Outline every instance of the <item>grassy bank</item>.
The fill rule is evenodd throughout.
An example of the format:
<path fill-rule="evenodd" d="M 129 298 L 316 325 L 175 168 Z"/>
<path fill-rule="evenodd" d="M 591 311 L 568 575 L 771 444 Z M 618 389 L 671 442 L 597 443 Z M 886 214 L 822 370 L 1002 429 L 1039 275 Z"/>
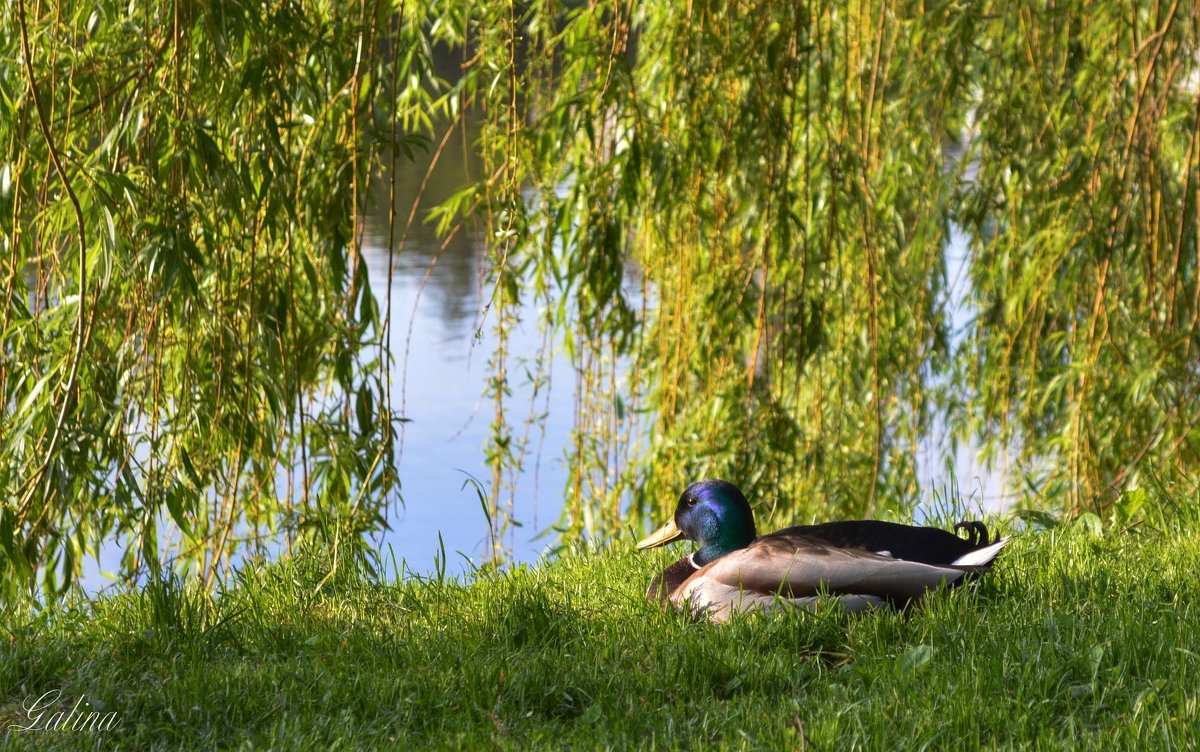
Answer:
<path fill-rule="evenodd" d="M 1026 532 L 1015 537 L 993 574 L 975 586 L 943 594 L 906 613 L 791 615 L 773 619 L 747 618 L 719 628 L 661 611 L 641 596 L 654 568 L 672 555 L 642 556 L 627 549 L 567 556 L 551 564 L 482 577 L 473 583 L 427 581 L 393 585 L 345 568 L 316 590 L 327 569 L 314 558 L 291 559 L 242 575 L 215 599 L 168 584 L 37 615 L 9 614 L 0 630 L 0 746 L 13 749 L 100 748 L 370 749 L 396 746 L 444 748 L 809 748 L 963 749 L 984 746 L 1179 748 L 1193 746 L 1200 727 L 1200 583 L 1200 525 L 1193 514 L 1177 514 L 1129 529 L 1112 524 L 1099 534 L 1085 524 Z M 23 705 L 51 690 L 62 691 L 56 710 L 68 711 L 81 698 L 96 713 L 115 713 L 120 722 L 112 730 L 8 730 L 31 722 Z"/>

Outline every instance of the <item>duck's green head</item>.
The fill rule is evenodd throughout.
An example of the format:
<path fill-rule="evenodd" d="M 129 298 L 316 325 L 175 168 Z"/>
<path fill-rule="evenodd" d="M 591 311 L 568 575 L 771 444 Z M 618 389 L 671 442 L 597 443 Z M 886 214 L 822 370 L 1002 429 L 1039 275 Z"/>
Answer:
<path fill-rule="evenodd" d="M 701 566 L 750 544 L 756 537 L 752 511 L 746 499 L 739 489 L 731 483 L 714 479 L 693 483 L 681 495 L 672 520 L 638 543 L 638 550 L 657 547 L 681 538 L 696 541 L 700 547 L 692 561 Z"/>

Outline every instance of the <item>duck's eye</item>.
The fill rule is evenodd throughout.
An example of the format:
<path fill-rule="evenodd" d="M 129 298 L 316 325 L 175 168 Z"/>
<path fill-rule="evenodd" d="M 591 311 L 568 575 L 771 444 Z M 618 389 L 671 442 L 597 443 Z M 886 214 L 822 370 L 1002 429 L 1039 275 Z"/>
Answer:
<path fill-rule="evenodd" d="M 688 507 L 694 507 L 698 500 L 696 497 L 689 497 L 685 499 L 685 505 Z"/>

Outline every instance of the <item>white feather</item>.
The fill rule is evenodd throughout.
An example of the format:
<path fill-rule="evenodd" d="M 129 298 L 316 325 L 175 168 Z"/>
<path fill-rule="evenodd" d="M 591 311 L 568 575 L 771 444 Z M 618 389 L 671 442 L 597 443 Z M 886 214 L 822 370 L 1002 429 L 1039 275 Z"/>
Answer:
<path fill-rule="evenodd" d="M 999 553 L 1004 546 L 1008 542 L 1009 538 L 1003 538 L 995 543 L 979 549 L 970 552 L 952 562 L 951 566 L 961 567 L 982 566 L 991 562 Z"/>

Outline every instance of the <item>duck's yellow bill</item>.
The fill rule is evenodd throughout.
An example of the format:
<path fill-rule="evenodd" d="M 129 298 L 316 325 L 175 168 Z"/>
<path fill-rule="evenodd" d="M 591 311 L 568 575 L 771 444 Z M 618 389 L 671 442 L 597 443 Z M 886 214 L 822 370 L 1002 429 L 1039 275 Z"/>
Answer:
<path fill-rule="evenodd" d="M 661 546 L 684 537 L 684 533 L 676 525 L 672 518 L 665 524 L 645 538 L 640 541 L 637 545 L 637 550 L 642 550 Z"/>

